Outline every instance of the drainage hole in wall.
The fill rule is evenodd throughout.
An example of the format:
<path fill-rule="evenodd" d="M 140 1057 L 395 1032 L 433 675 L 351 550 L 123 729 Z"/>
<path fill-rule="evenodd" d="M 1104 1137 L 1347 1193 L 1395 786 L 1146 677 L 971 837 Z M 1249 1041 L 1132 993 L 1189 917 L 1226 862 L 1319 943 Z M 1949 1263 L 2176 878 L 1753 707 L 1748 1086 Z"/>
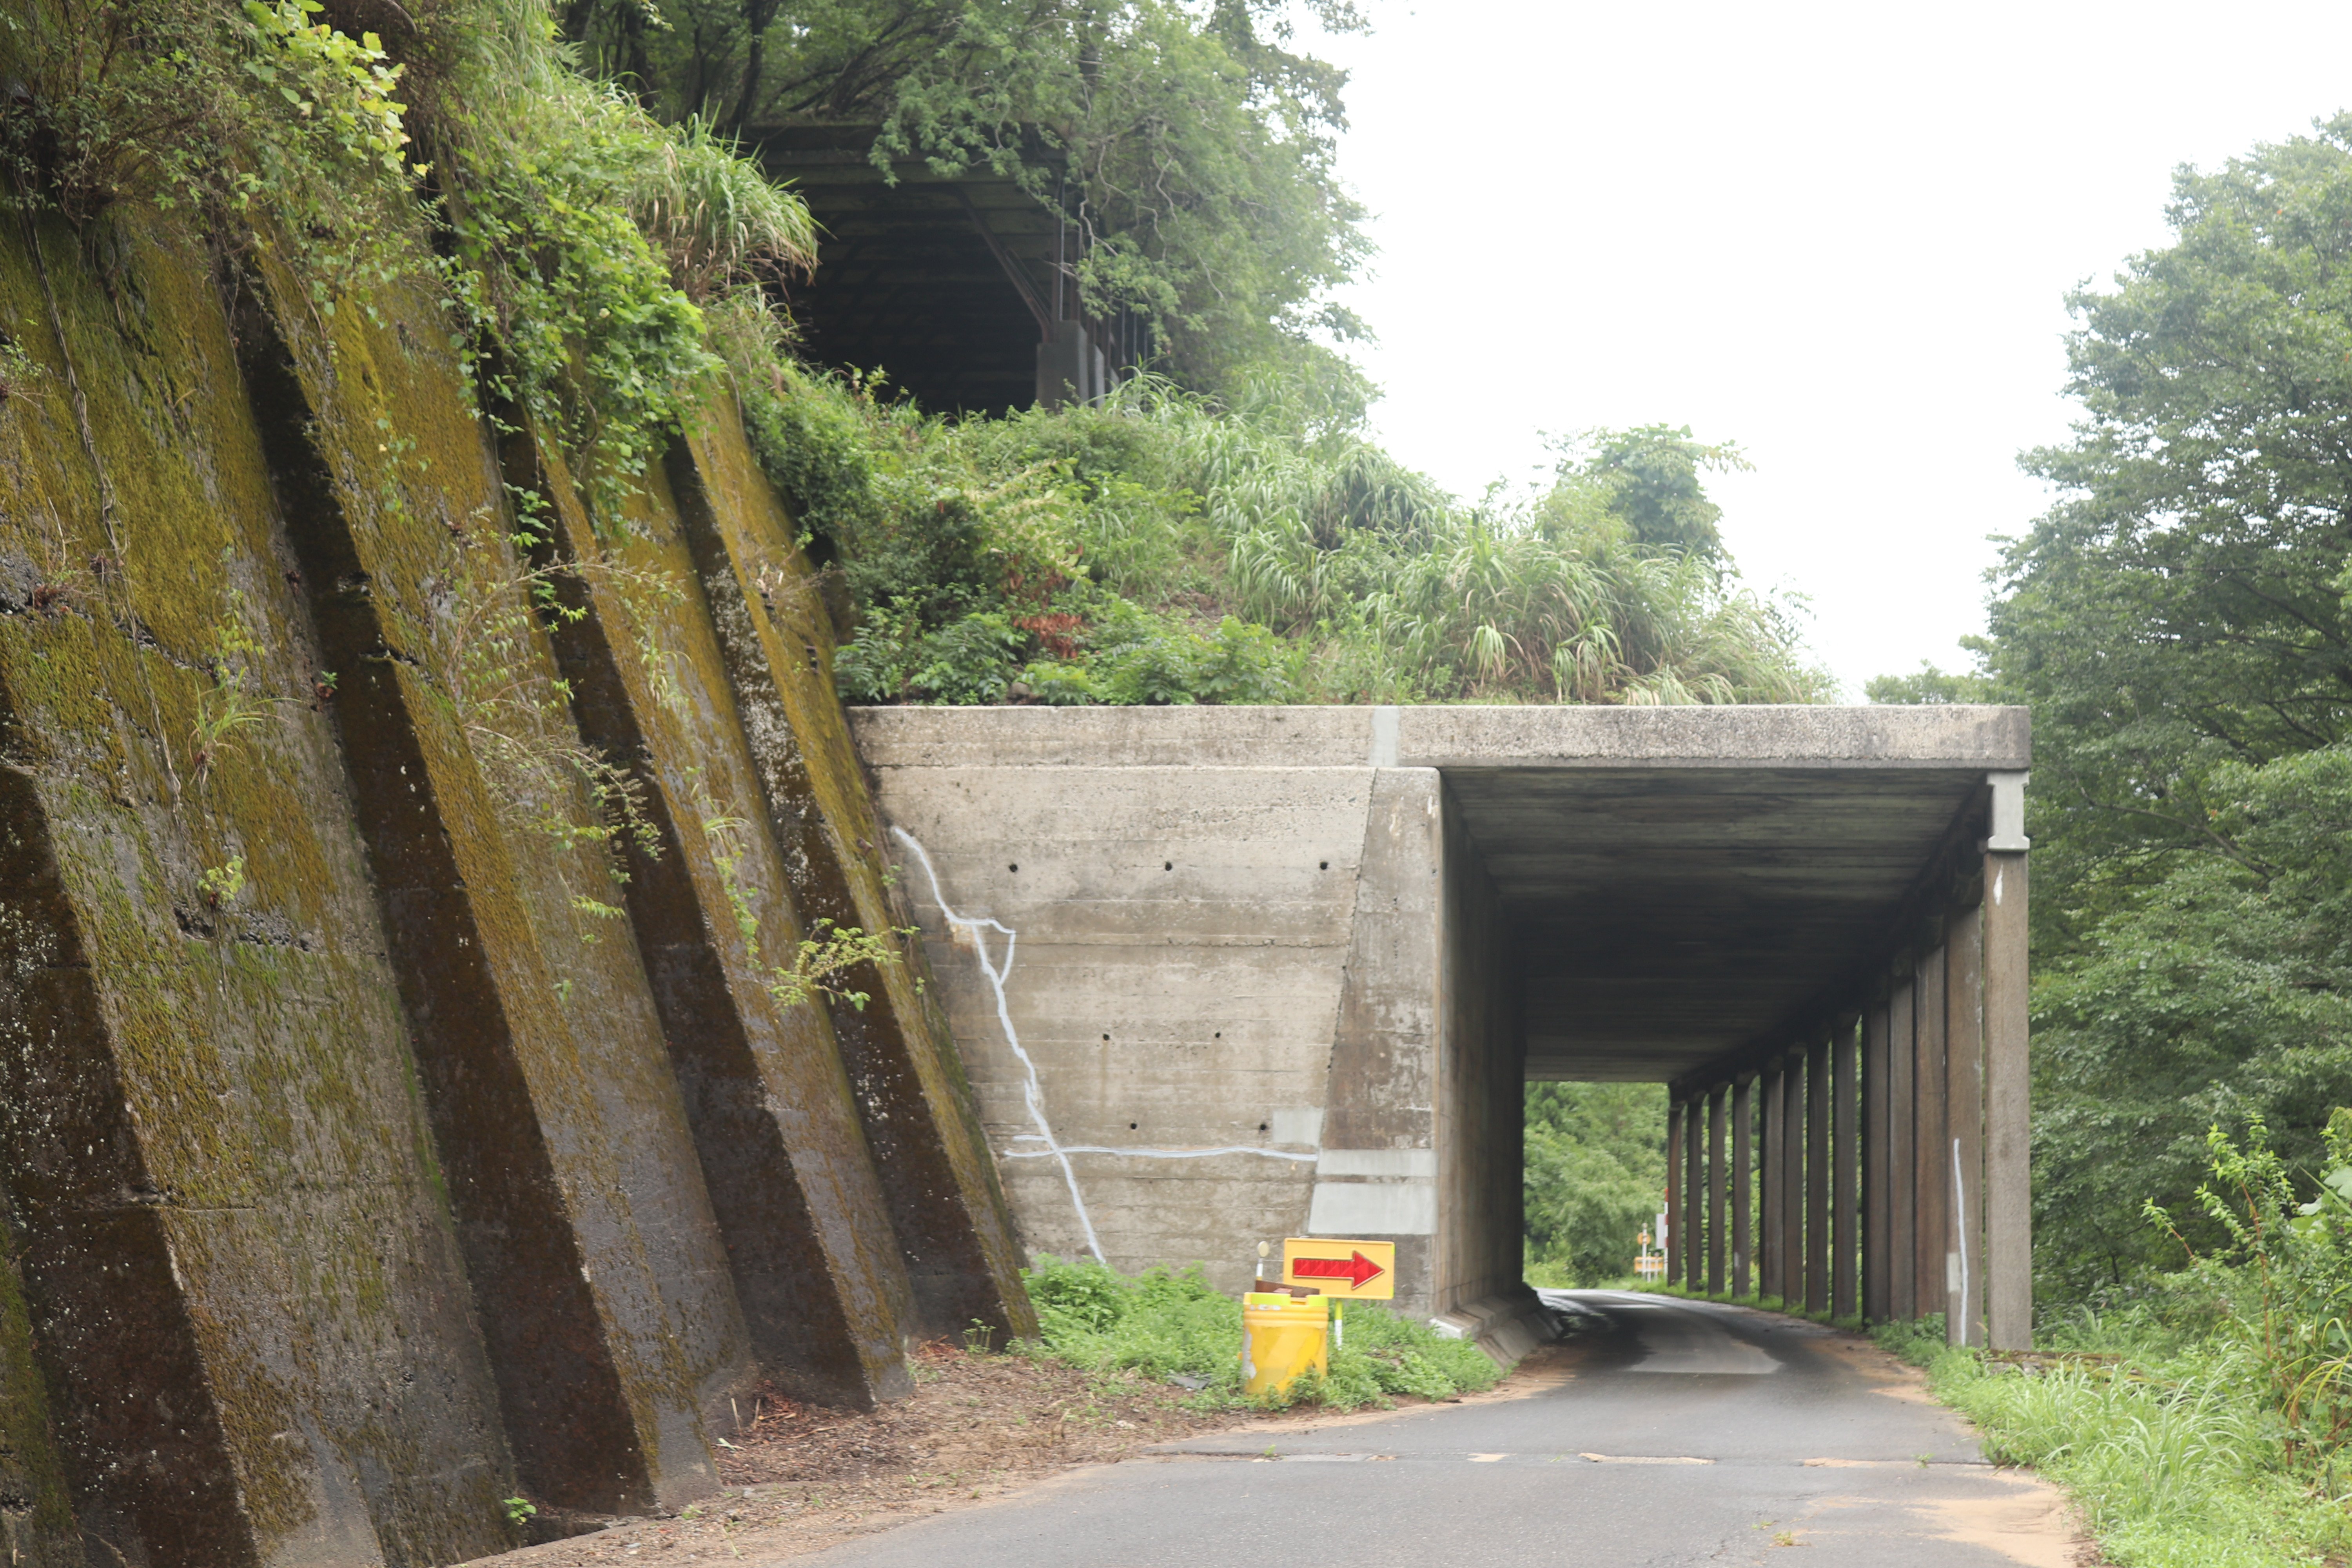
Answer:
<path fill-rule="evenodd" d="M 1008 871 L 1016 874 L 1019 868 L 1017 863 L 1008 864 Z"/>
<path fill-rule="evenodd" d="M 1329 862 L 1326 860 L 1319 863 L 1318 869 L 1327 871 L 1329 868 Z"/>
<path fill-rule="evenodd" d="M 1222 1032 L 1219 1031 L 1214 1033 L 1213 1037 L 1222 1039 Z"/>
<path fill-rule="evenodd" d="M 1104 1033 L 1101 1037 L 1103 1041 L 1107 1042 L 1110 1040 L 1110 1037 L 1108 1033 Z"/>
<path fill-rule="evenodd" d="M 1131 1131 L 1138 1130 L 1139 1124 L 1131 1121 L 1129 1125 Z"/>
<path fill-rule="evenodd" d="M 1260 1123 L 1258 1130 L 1262 1134 L 1269 1131 L 1268 1124 L 1265 1123 Z"/>
<path fill-rule="evenodd" d="M 1172 861 L 1163 863 L 1163 871 L 1172 871 Z"/>

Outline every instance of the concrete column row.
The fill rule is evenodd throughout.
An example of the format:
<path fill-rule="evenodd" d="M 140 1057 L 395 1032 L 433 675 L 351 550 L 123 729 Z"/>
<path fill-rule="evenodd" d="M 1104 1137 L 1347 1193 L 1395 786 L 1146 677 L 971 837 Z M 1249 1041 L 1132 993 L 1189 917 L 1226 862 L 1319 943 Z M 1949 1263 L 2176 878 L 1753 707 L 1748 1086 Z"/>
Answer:
<path fill-rule="evenodd" d="M 1891 969 L 1869 1004 L 1727 1078 L 1682 1087 L 1670 1110 L 1668 1278 L 1696 1292 L 1759 1298 L 1813 1313 L 1882 1321 L 1943 1313 L 1952 1343 L 2022 1349 L 2031 1342 L 2024 853 L 1997 844 L 1986 850 L 1983 903 L 1927 923 L 1922 947 Z"/>

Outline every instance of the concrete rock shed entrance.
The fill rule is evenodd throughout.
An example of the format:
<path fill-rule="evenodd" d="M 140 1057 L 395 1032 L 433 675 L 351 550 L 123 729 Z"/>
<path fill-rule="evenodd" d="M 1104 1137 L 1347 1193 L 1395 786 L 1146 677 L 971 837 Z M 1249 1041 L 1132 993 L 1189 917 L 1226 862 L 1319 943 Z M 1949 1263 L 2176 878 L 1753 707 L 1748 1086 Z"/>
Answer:
<path fill-rule="evenodd" d="M 1395 1238 L 1400 1309 L 1500 1336 L 1533 1304 L 1521 1281 L 1521 1084 L 1529 1079 L 1661 1080 L 1673 1086 L 1670 1271 L 1686 1283 L 1879 1318 L 1947 1310 L 1956 1339 L 2021 1346 L 2030 1328 L 2022 792 L 2030 740 L 2022 709 L 1957 707 L 887 709 L 852 714 L 918 914 L 1026 1246 L 1129 1268 L 1202 1260 L 1221 1289 L 1239 1289 L 1259 1240 L 1304 1232 Z"/>

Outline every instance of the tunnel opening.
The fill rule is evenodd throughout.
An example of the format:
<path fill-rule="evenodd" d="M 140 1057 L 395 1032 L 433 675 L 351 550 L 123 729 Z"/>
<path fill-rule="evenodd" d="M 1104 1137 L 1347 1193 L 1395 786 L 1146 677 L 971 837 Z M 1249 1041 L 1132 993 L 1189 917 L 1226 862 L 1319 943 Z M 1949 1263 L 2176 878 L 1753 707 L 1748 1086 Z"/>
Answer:
<path fill-rule="evenodd" d="M 1439 1145 L 1455 1269 L 1436 1280 L 1440 1300 L 1488 1292 L 1508 1260 L 1536 1285 L 1601 1285 L 1635 1274 L 1637 1253 L 1654 1247 L 1659 1281 L 1692 1292 L 1848 1320 L 1948 1315 L 1955 1339 L 1987 1341 L 1987 903 L 2003 869 L 1995 795 L 2003 773 L 1881 757 L 1866 766 L 1444 767 L 1447 1081 Z M 2021 909 L 2022 862 L 2008 868 Z M 2014 1291 L 2002 1327 L 2015 1332 Z"/>

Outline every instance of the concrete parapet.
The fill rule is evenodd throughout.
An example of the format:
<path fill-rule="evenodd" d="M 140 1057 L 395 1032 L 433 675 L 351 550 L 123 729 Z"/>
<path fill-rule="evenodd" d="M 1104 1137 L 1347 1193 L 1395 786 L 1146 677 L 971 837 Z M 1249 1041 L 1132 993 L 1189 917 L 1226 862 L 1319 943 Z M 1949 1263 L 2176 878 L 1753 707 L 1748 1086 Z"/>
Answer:
<path fill-rule="evenodd" d="M 1395 766 L 1450 769 L 1612 767 L 1754 767 L 1998 770 L 2027 767 L 2031 749 L 2025 712 L 2017 708 L 1926 705 L 1856 707 L 1789 706 L 1642 708 L 1580 706 L 1248 707 L 867 709 L 857 711 L 859 748 L 870 766 L 1151 767 L 1158 766 L 1292 768 Z"/>

